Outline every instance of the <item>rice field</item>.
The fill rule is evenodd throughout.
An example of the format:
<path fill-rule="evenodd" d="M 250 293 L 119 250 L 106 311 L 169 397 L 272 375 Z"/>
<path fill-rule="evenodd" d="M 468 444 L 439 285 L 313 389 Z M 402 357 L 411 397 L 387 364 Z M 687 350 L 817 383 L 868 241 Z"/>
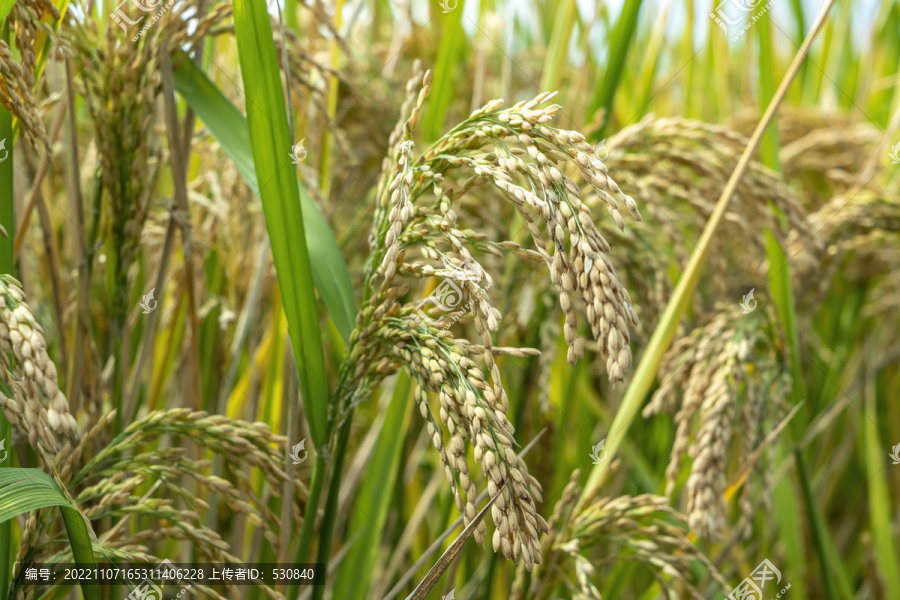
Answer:
<path fill-rule="evenodd" d="M 900 1 L 682 0 L 123 0 L 0 0 L 0 590 L 0 600 L 170 600 L 178 598 L 305 600 L 900 599 Z"/>

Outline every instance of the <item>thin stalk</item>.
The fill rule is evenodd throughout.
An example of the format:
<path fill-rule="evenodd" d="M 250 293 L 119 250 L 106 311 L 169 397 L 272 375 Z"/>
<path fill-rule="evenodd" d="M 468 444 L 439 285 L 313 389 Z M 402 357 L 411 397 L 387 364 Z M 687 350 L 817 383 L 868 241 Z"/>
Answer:
<path fill-rule="evenodd" d="M 629 47 L 637 27 L 637 22 L 642 0 L 627 0 L 623 6 L 621 14 L 613 32 L 609 52 L 609 59 L 601 83 L 596 89 L 587 111 L 586 122 L 592 122 L 597 110 L 603 110 L 602 123 L 600 128 L 591 136 L 591 140 L 600 140 L 603 136 L 611 118 L 611 114 L 616 92 L 624 69 Z"/>
<path fill-rule="evenodd" d="M 323 126 L 321 148 L 321 153 L 319 169 L 320 174 L 319 185 L 323 198 L 328 199 L 330 194 L 331 182 L 330 176 L 332 165 L 331 156 L 332 134 L 327 126 Z M 339 81 L 336 76 L 329 77 L 328 120 L 334 119 L 337 110 Z M 331 67 L 335 69 L 339 68 L 340 48 L 337 36 L 332 42 Z M 341 18 L 343 10 L 343 0 L 336 0 L 335 4 L 334 23 L 336 29 L 341 29 Z M 289 71 L 289 66 L 285 64 L 285 70 Z"/>
<path fill-rule="evenodd" d="M 14 274 L 14 260 L 13 245 L 15 230 L 13 185 L 13 159 L 12 114 L 0 106 L 0 139 L 8 139 L 12 140 L 8 159 L 0 163 L 0 223 L 7 233 L 5 237 L 0 234 L 0 274 Z M 11 562 L 17 551 L 12 546 L 11 526 L 13 518 L 0 523 L 0 600 L 7 598 Z M 11 463 L 10 426 L 4 411 L 0 410 L 0 439 L 7 443 L 3 445 L 8 453 L 6 460 L 0 464 L 0 468 L 9 468 Z M 9 22 L 4 18 L 0 37 L 5 43 L 9 44 Z"/>
<path fill-rule="evenodd" d="M 298 389 L 298 371 L 292 367 L 294 358 L 289 336 L 285 343 L 285 351 L 282 416 L 287 443 L 285 448 L 286 472 L 287 476 L 283 485 L 282 498 L 281 533 L 279 540 L 278 559 L 282 564 L 287 562 L 290 549 L 291 511 L 293 505 L 294 483 L 294 463 L 289 458 L 295 440 L 293 422 L 293 403 L 299 398 Z M 279 24 L 282 41 L 282 59 L 285 77 L 285 98 L 291 143 L 295 138 L 288 43 L 285 32 L 284 17 L 280 4 L 276 1 L 279 19 Z M 287 0 L 285 0 L 285 10 L 287 10 Z"/>
<path fill-rule="evenodd" d="M 185 283 L 188 295 L 188 314 L 195 343 L 190 345 L 192 365 L 192 390 L 194 397 L 194 410 L 200 410 L 200 368 L 199 347 L 200 333 L 195 294 L 195 274 L 192 260 L 194 255 L 188 199 L 186 165 L 182 150 L 175 97 L 174 77 L 169 50 L 169 40 L 167 35 L 160 54 L 160 62 L 165 110 L 165 119 L 168 135 L 170 158 L 170 167 L 173 178 L 175 207 L 171 217 L 181 226 L 184 260 Z M 175 211 L 181 213 L 180 218 L 175 219 Z"/>
<path fill-rule="evenodd" d="M 805 398 L 804 383 L 800 359 L 800 347 L 795 304 L 788 255 L 768 228 L 765 230 L 766 244 L 766 252 L 770 268 L 776 274 L 768 284 L 790 345 L 789 353 L 792 377 L 791 397 L 793 405 L 798 405 Z M 765 11 L 757 22 L 757 30 L 759 38 L 759 99 L 761 107 L 771 101 L 775 89 L 774 62 L 771 34 L 770 14 Z M 778 135 L 777 116 L 773 118 L 764 135 L 760 145 L 760 160 L 763 165 L 781 173 L 780 144 Z M 794 424 L 791 428 L 792 433 L 797 430 L 798 425 Z M 777 208 L 771 205 L 773 212 L 780 214 Z"/>
<path fill-rule="evenodd" d="M 181 158 L 182 149 L 177 134 L 177 114 L 169 114 L 175 112 L 174 101 L 174 84 L 170 59 L 162 59 L 163 55 L 169 58 L 164 49 L 161 53 L 161 69 L 164 91 L 171 161 L 173 172 L 173 179 L 176 183 L 176 207 L 171 211 L 153 290 L 158 290 L 157 307 L 148 316 L 142 342 L 136 358 L 132 382 L 125 403 L 126 413 L 130 420 L 136 403 L 141 384 L 141 376 L 147 359 L 152 358 L 158 315 L 162 313 L 165 291 L 166 276 L 173 251 L 175 237 L 178 226 L 175 210 L 181 210 L 181 195 L 183 191 L 186 206 L 186 170 Z M 189 294 L 192 289 L 193 276 L 191 268 L 190 226 L 186 225 L 183 230 L 184 250 L 185 259 L 189 261 Z M 199 329 L 193 329 L 195 340 L 199 340 Z M 192 132 L 193 125 L 186 121 L 185 131 L 189 124 Z M 190 145 L 188 140 L 185 151 L 189 153 Z M 199 365 L 196 373 L 199 387 Z M 189 295 L 189 310 L 193 304 Z M 175 123 L 170 122 L 174 115 Z"/>
<path fill-rule="evenodd" d="M 350 433 L 354 409 L 352 407 L 347 413 L 343 424 L 338 435 L 332 466 L 331 480 L 327 497 L 324 515 L 320 531 L 317 563 L 320 563 L 326 572 L 330 556 L 331 544 L 336 517 L 342 479 L 343 466 L 346 455 L 346 449 Z M 315 586 L 313 593 L 312 600 L 323 600 L 326 585 Z"/>
<path fill-rule="evenodd" d="M 291 519 L 294 491 L 294 476 L 295 466 L 293 461 L 289 459 L 290 453 L 296 438 L 293 425 L 294 411 L 294 403 L 298 401 L 298 385 L 296 369 L 294 369 L 294 357 L 289 337 L 285 342 L 283 366 L 282 412 L 282 427 L 287 440 L 285 451 L 286 468 L 285 466 L 286 476 L 282 492 L 281 529 L 279 541 L 279 549 L 278 562 L 287 564 L 291 535 Z"/>
<path fill-rule="evenodd" d="M 13 519 L 9 519 L 0 524 L 0 600 L 6 599 L 9 586 L 9 577 L 12 560 L 16 553 L 12 545 L 11 526 Z M 11 458 L 11 447 L 10 424 L 5 415 L 4 411 L 0 410 L 0 439 L 8 443 L 4 445 L 8 458 L 0 465 L 0 469 L 10 468 Z M 6 191 L 4 176 L 0 173 L 0 186 Z M 0 133 L 11 134 L 3 127 L 0 123 Z M 5 251 L 1 261 L 7 263 Z M 9 198 L 11 201 L 12 196 L 4 194 L 4 198 Z M 0 115 L 0 121 L 5 121 L 4 117 Z M 4 200 L 3 205 L 8 204 Z"/>
<path fill-rule="evenodd" d="M 257 249 L 257 256 L 247 300 L 244 305 L 238 319 L 231 347 L 229 351 L 229 367 L 219 392 L 215 414 L 226 414 L 229 396 L 232 391 L 239 364 L 240 353 L 250 328 L 250 317 L 255 314 L 261 291 L 264 272 L 270 250 L 270 240 L 267 234 L 262 236 Z M 214 528 L 218 517 L 218 495 L 214 494 L 209 500 L 210 509 L 207 514 L 207 523 L 210 528 Z M 217 477 L 221 474 L 224 460 L 219 453 L 214 458 L 213 472 Z"/>
<path fill-rule="evenodd" d="M 315 458 L 304 516 L 304 520 L 296 556 L 294 562 L 296 564 L 303 564 L 307 561 L 320 499 L 327 467 L 326 459 L 321 455 L 317 454 Z M 296 600 L 300 589 L 298 584 L 293 583 L 289 586 L 287 596 L 288 600 Z"/>
<path fill-rule="evenodd" d="M 122 433 L 123 429 L 124 385 L 124 381 L 126 377 L 125 370 L 127 363 L 127 346 L 123 346 L 122 341 L 124 333 L 125 318 L 121 315 L 113 321 L 117 331 L 122 333 L 114 334 L 114 346 L 113 350 L 114 362 L 112 386 L 112 391 L 116 412 L 114 419 L 114 431 L 116 436 Z"/>
<path fill-rule="evenodd" d="M 183 123 L 182 148 L 182 154 L 185 160 L 186 167 L 190 158 L 194 129 L 196 121 L 196 115 L 190 105 L 187 105 Z M 199 68 L 201 65 L 201 59 L 206 39 L 204 35 L 195 41 L 196 50 L 192 56 L 192 60 Z M 207 13 L 206 0 L 199 0 L 197 8 L 197 14 L 203 16 Z"/>
<path fill-rule="evenodd" d="M 87 306 L 90 288 L 90 262 L 87 245 L 81 234 L 74 237 L 79 259 L 78 293 L 77 298 L 73 351 L 70 355 L 70 363 L 68 367 L 68 375 L 69 386 L 66 391 L 71 410 L 74 414 L 80 405 L 81 383 L 87 354 L 82 351 L 84 336 L 89 327 Z M 76 227 L 81 231 L 85 230 L 83 194 L 81 188 L 74 86 L 67 85 L 68 104 L 70 177 L 69 189 L 72 193 L 74 207 L 73 211 Z M 75 75 L 69 58 L 66 58 L 65 67 L 68 81 L 72 81 Z"/>
<path fill-rule="evenodd" d="M 668 348 L 677 326 L 686 309 L 699 277 L 713 238 L 739 182 L 748 169 L 751 158 L 758 148 L 762 137 L 804 60 L 834 1 L 828 0 L 821 10 L 807 37 L 793 60 L 728 181 L 706 226 L 685 270 L 680 277 L 675 290 L 660 319 L 659 324 L 652 335 L 611 426 L 611 433 L 606 439 L 606 447 L 611 459 L 621 444 L 630 425 L 654 381 L 659 362 Z M 578 514 L 596 493 L 603 481 L 612 460 L 605 460 L 594 467 L 572 514 Z"/>
<path fill-rule="evenodd" d="M 36 173 L 28 199 L 24 207 L 16 233 L 14 237 L 14 254 L 18 256 L 24 237 L 28 230 L 28 221 L 33 210 L 41 196 L 40 187 L 49 169 L 50 162 L 52 157 L 52 152 L 46 152 L 39 165 Z M 50 138 L 51 142 L 55 142 L 59 135 L 66 112 L 67 99 L 63 99 L 60 103 L 59 111 L 55 120 Z M 12 232 L 8 235 L 13 236 Z"/>
<path fill-rule="evenodd" d="M 35 189 L 38 193 L 37 207 L 43 236 L 44 253 L 47 259 L 47 264 L 54 309 L 54 315 L 59 335 L 59 341 L 60 361 L 62 365 L 68 364 L 68 352 L 65 328 L 65 313 L 62 284 L 60 277 L 61 270 L 59 252 L 55 242 L 52 223 L 45 198 L 36 188 L 40 185 L 36 180 Z"/>
<path fill-rule="evenodd" d="M 819 561 L 821 572 L 821 580 L 824 591 L 824 600 L 831 600 L 835 598 L 830 575 L 827 558 L 821 531 L 825 524 L 821 522 L 821 517 L 815 507 L 813 493 L 810 486 L 809 477 L 800 446 L 794 448 L 794 457 L 798 472 L 805 503 L 808 507 L 812 507 L 809 516 L 814 548 Z"/>
<path fill-rule="evenodd" d="M 68 365 L 68 355 L 67 338 L 65 332 L 64 306 L 59 253 L 55 243 L 49 212 L 40 189 L 47 173 L 52 156 L 52 152 L 48 150 L 42 159 L 33 182 L 31 191 L 14 238 L 14 256 L 18 255 L 24 237 L 28 230 L 28 220 L 33 209 L 37 206 L 43 237 L 44 250 L 47 257 L 50 284 L 53 299 L 54 315 L 59 334 L 59 345 L 61 364 Z M 65 97 L 60 103 L 50 138 L 51 144 L 58 139 L 65 118 L 67 101 Z"/>
<path fill-rule="evenodd" d="M 126 399 L 125 406 L 129 420 L 134 418 L 133 413 L 135 409 L 138 393 L 141 383 L 141 375 L 144 369 L 144 364 L 148 358 L 152 358 L 157 326 L 158 316 L 161 312 L 165 296 L 164 290 L 168 266 L 173 250 L 177 226 L 174 217 L 171 215 L 165 236 L 155 283 L 153 290 L 159 290 L 156 310 L 152 311 L 147 318 L 143 339 L 136 358 L 132 383 Z"/>

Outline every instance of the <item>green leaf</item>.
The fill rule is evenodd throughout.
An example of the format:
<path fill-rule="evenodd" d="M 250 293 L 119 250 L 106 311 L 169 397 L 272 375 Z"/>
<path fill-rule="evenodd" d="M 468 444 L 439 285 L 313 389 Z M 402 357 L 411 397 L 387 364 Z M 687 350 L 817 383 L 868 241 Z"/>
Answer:
<path fill-rule="evenodd" d="M 336 239 L 327 220 L 310 196 L 306 187 L 301 183 L 299 187 L 307 243 L 312 263 L 313 279 L 321 297 L 344 341 L 349 344 L 350 336 L 355 326 L 357 309 L 348 268 Z"/>
<path fill-rule="evenodd" d="M 559 5 L 551 39 L 546 55 L 540 87 L 541 91 L 557 91 L 563 74 L 576 15 L 576 0 L 563 0 Z"/>
<path fill-rule="evenodd" d="M 175 87 L 187 103 L 209 129 L 241 174 L 248 185 L 255 193 L 259 192 L 250 137 L 250 131 L 245 117 L 194 62 L 184 56 L 178 58 L 175 73 Z"/>
<path fill-rule="evenodd" d="M 863 419 L 865 427 L 865 452 L 869 493 L 868 497 L 873 545 L 877 569 L 885 586 L 886 598 L 900 598 L 900 563 L 896 550 L 891 514 L 893 510 L 890 499 L 888 480 L 885 470 L 885 456 L 889 455 L 890 446 L 882 445 L 879 435 L 877 422 L 876 383 L 874 373 L 867 373 L 865 392 L 865 415 Z"/>
<path fill-rule="evenodd" d="M 290 137 L 279 66 L 266 4 L 255 0 L 236 0 L 234 4 L 234 24 L 246 102 L 251 145 L 260 195 L 272 248 L 272 252 L 299 375 L 301 392 L 312 437 L 317 449 L 322 449 L 329 436 L 327 417 L 329 396 L 309 253 L 295 167 L 288 158 L 293 143 Z"/>
<path fill-rule="evenodd" d="M 457 67 L 465 67 L 464 54 L 467 44 L 466 37 L 461 25 L 464 9 L 464 0 L 460 0 L 457 9 L 445 14 L 438 15 L 436 19 L 441 23 L 442 36 L 433 72 L 432 89 L 429 99 L 429 109 L 423 116 L 423 140 L 436 140 L 439 136 L 444 124 L 447 112 L 452 102 L 456 97 L 456 91 L 453 84 L 453 76 Z"/>
<path fill-rule="evenodd" d="M 775 273 L 769 283 L 770 291 L 786 335 L 790 344 L 790 354 L 792 377 L 791 399 L 795 405 L 805 398 L 804 383 L 800 359 L 801 355 L 799 340 L 799 335 L 791 277 L 790 266 L 787 255 L 772 233 L 768 228 L 765 232 L 766 244 L 766 254 L 770 264 L 770 273 Z"/>
<path fill-rule="evenodd" d="M 401 371 L 377 441 L 372 453 L 367 473 L 355 502 L 355 508 L 346 539 L 351 538 L 358 533 L 359 537 L 342 563 L 337 575 L 333 597 L 347 600 L 363 600 L 366 596 L 395 488 L 401 452 L 410 420 L 412 404 L 409 400 L 412 381 L 405 371 Z"/>
<path fill-rule="evenodd" d="M 594 95 L 588 107 L 586 122 L 591 123 L 594 115 L 598 109 L 604 109 L 603 124 L 592 137 L 598 140 L 603 137 L 603 133 L 611 118 L 611 113 L 616 91 L 618 87 L 625 64 L 630 44 L 637 27 L 637 22 L 642 0 L 626 0 L 618 21 L 612 33 L 608 63 L 600 84 L 595 90 Z"/>
<path fill-rule="evenodd" d="M 14 249 L 15 227 L 13 183 L 14 178 L 13 169 L 14 158 L 12 154 L 15 141 L 12 124 L 12 114 L 4 108 L 0 107 L 0 139 L 10 139 L 9 158 L 0 164 L 0 225 L 6 230 L 6 237 L 0 235 L 0 274 L 14 275 Z M 11 522 L 4 521 L 0 523 L 0 600 L 6 595 L 9 585 L 9 579 L 13 558 L 16 554 L 16 549 L 12 546 Z M 4 411 L 0 410 L 0 439 L 9 455 L 7 460 L 0 464 L 0 473 L 7 471 L 12 466 L 11 437 L 11 428 Z M 9 44 L 9 20 L 3 19 L 0 37 L 5 43 Z M 3 17 L 11 10 L 12 2 L 6 0 L 4 4 Z M 4 384 L 2 392 L 11 398 L 11 392 Z"/>
<path fill-rule="evenodd" d="M 0 524 L 20 514 L 34 510 L 51 506 L 71 506 L 50 476 L 40 470 L 28 468 L 10 468 L 0 470 Z"/>
<path fill-rule="evenodd" d="M 9 468 L 0 470 L 0 523 L 6 522 L 19 514 L 51 506 L 59 506 L 61 510 L 75 562 L 86 568 L 95 564 L 92 551 L 91 540 L 84 517 L 69 502 L 55 481 L 47 474 L 37 469 L 29 468 Z M 82 581 L 81 586 L 85 600 L 100 600 L 99 585 L 94 581 Z"/>
<path fill-rule="evenodd" d="M 176 89 L 213 134 L 252 190 L 259 193 L 249 128 L 245 117 L 222 93 L 214 83 L 191 60 L 183 60 L 175 72 Z M 357 310 L 348 268 L 332 231 L 326 219 L 310 196 L 304 185 L 300 182 L 299 189 L 305 234 L 315 286 L 344 341 L 348 343 L 350 335 L 354 327 Z M 282 152 L 287 159 L 290 143 L 288 149 Z"/>
<path fill-rule="evenodd" d="M 15 4 L 16 0 L 0 0 L 0 18 L 5 19 Z"/>

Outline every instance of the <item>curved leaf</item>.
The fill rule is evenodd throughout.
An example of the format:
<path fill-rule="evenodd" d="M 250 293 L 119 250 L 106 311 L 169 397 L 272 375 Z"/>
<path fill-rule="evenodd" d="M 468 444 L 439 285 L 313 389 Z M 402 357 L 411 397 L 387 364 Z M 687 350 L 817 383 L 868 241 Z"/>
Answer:
<path fill-rule="evenodd" d="M 12 468 L 0 470 L 0 524 L 22 513 L 50 506 L 66 506 L 71 508 L 71 504 L 66 499 L 60 491 L 57 485 L 50 476 L 40 470 L 28 468 Z"/>
<path fill-rule="evenodd" d="M 22 513 L 52 506 L 59 506 L 65 523 L 70 544 L 75 562 L 86 567 L 94 564 L 91 540 L 84 517 L 68 501 L 56 482 L 47 474 L 37 469 L 29 468 L 9 468 L 0 470 L 0 524 Z M 85 600 L 100 600 L 99 586 L 96 582 L 82 581 L 81 586 Z"/>
<path fill-rule="evenodd" d="M 183 60 L 175 72 L 176 89 L 213 134 L 252 190 L 258 193 L 259 189 L 250 136 L 250 131 L 245 117 L 222 93 L 214 83 L 191 60 Z M 355 323 L 357 309 L 348 269 L 338 244 L 326 219 L 310 196 L 304 185 L 299 182 L 299 188 L 304 228 L 315 286 L 344 341 L 348 342 Z M 287 145 L 283 153 L 287 157 Z"/>

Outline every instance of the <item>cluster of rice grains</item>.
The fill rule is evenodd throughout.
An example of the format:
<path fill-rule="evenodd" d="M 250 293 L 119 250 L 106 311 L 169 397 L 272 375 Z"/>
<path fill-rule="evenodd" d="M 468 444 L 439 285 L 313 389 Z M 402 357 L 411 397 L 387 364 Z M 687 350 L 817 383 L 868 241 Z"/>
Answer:
<path fill-rule="evenodd" d="M 624 180 L 637 187 L 648 200 L 644 205 L 648 226 L 632 230 L 623 243 L 629 245 L 627 251 L 616 253 L 611 259 L 625 274 L 625 285 L 640 295 L 647 334 L 652 330 L 670 295 L 670 253 L 682 269 L 694 248 L 688 241 L 698 237 L 712 213 L 720 195 L 746 146 L 747 138 L 725 127 L 679 118 L 656 118 L 649 116 L 611 136 L 607 141 L 610 156 Z M 787 246 L 788 230 L 797 231 L 805 240 L 811 235 L 805 211 L 795 192 L 781 181 L 778 174 L 753 161 L 738 186 L 721 225 L 722 231 L 714 237 L 710 268 L 705 271 L 702 289 L 711 297 L 722 298 L 733 291 L 735 273 L 746 279 L 758 279 L 765 270 L 765 231 L 769 230 L 783 247 Z M 782 228 L 780 215 L 784 217 L 788 229 Z"/>
<path fill-rule="evenodd" d="M 44 13 L 49 13 L 54 21 L 59 20 L 60 13 L 50 0 L 24 0 L 14 4 L 10 13 L 10 22 L 14 33 L 15 45 L 19 52 L 21 63 L 14 60 L 12 50 L 5 41 L 0 41 L 0 73 L 5 84 L 0 91 L 0 103 L 20 120 L 26 138 L 32 147 L 36 148 L 38 139 L 48 148 L 50 144 L 40 115 L 39 104 L 35 98 L 36 76 L 38 72 L 36 50 L 42 41 L 39 36 L 55 37 L 53 29 L 49 23 L 41 20 Z"/>
<path fill-rule="evenodd" d="M 133 562 L 159 563 L 147 546 L 173 540 L 188 541 L 204 562 L 241 562 L 221 533 L 205 522 L 204 512 L 211 508 L 203 498 L 184 485 L 185 479 L 192 479 L 213 491 L 235 514 L 256 526 L 277 551 L 280 546 L 280 518 L 270 508 L 268 494 L 256 494 L 249 467 L 256 469 L 271 483 L 273 497 L 281 497 L 283 485 L 288 476 L 284 468 L 285 437 L 273 433 L 267 423 L 252 423 L 183 408 L 152 412 L 130 424 L 122 434 L 92 457 L 86 448 L 112 426 L 115 410 L 101 416 L 73 447 L 66 447 L 56 456 L 55 465 L 63 490 L 72 490 L 72 502 L 92 521 L 136 515 L 154 526 L 141 528 L 113 527 L 94 542 L 95 553 L 111 559 Z M 26 523 L 17 557 L 16 573 L 29 566 L 29 562 L 56 562 L 64 559 L 69 544 L 48 543 L 45 533 L 52 523 L 51 512 L 33 511 Z M 152 452 L 142 451 L 159 436 L 189 437 L 203 449 L 221 457 L 230 477 L 226 478 L 203 474 L 210 470 L 211 460 L 191 460 L 182 446 L 161 444 Z M 294 493 L 291 504 L 293 523 L 302 523 L 307 488 L 298 477 L 293 477 Z M 225 596 L 201 585 L 198 590 L 213 598 L 233 598 L 241 596 L 240 588 L 227 587 Z M 141 484 L 157 481 L 153 495 L 144 498 L 138 491 Z M 258 587 L 272 598 L 284 598 L 261 583 Z M 230 482 L 232 476 L 237 480 L 236 486 Z"/>
<path fill-rule="evenodd" d="M 116 314 L 112 315 L 114 325 L 121 328 L 128 303 L 128 272 L 137 256 L 154 186 L 161 164 L 159 148 L 151 149 L 151 130 L 157 96 L 161 90 L 158 62 L 159 38 L 153 35 L 144 36 L 137 43 L 124 39 L 119 27 L 108 27 L 103 35 L 96 32 L 96 22 L 91 22 L 89 27 L 72 28 L 72 39 L 66 41 L 82 60 L 90 64 L 73 83 L 84 96 L 94 127 L 103 181 L 103 189 L 108 201 L 112 245 L 115 251 L 114 298 L 112 305 Z"/>
<path fill-rule="evenodd" d="M 581 548 L 597 544 L 610 543 L 629 550 L 630 559 L 645 563 L 653 569 L 655 578 L 664 592 L 663 597 L 674 598 L 681 597 L 668 578 L 681 582 L 695 599 L 702 600 L 705 596 L 690 583 L 697 578 L 692 565 L 698 560 L 723 591 L 731 588 L 713 563 L 684 533 L 678 524 L 687 522 L 683 515 L 669 508 L 664 497 L 645 494 L 641 495 L 599 499 L 574 518 L 571 540 L 560 545 L 560 549 L 571 555 L 576 560 L 576 574 L 581 570 L 588 572 L 578 577 L 584 598 L 599 599 L 599 595 L 588 578 L 596 565 L 585 565 L 579 553 Z M 610 553 L 610 560 L 621 559 L 619 555 Z"/>
<path fill-rule="evenodd" d="M 476 491 L 466 459 L 466 439 L 471 443 L 492 496 L 499 495 L 492 509 L 494 549 L 523 562 L 529 571 L 542 562 L 539 530 L 548 531 L 547 523 L 536 511 L 535 502 L 541 502 L 541 486 L 514 451 L 514 429 L 507 417 L 509 403 L 494 356 L 528 357 L 537 350 L 494 347 L 491 332 L 498 330 L 501 313 L 489 303 L 487 290 L 494 286 L 493 278 L 471 253 L 475 249 L 495 256 L 505 250 L 517 257 L 547 264 L 564 314 L 569 363 L 583 356 L 584 347 L 578 335 L 572 295 L 579 292 L 586 306 L 587 316 L 612 382 L 621 381 L 632 362 L 629 327 L 638 325 L 637 316 L 606 255 L 611 247 L 598 231 L 587 206 L 581 201 L 579 187 L 563 170 L 580 171 L 607 205 L 611 217 L 621 229 L 625 223 L 618 209 L 623 205 L 636 220 L 642 219 L 634 200 L 622 193 L 581 133 L 551 128 L 548 123 L 561 107 L 534 108 L 553 97 L 547 93 L 500 112 L 501 100 L 490 102 L 444 136 L 422 156 L 416 157 L 412 133 L 430 89 L 430 75 L 416 65 L 401 115 L 409 117 L 394 130 L 377 195 L 379 201 L 367 270 L 367 306 L 361 311 L 351 343 L 352 388 L 358 390 L 405 365 L 417 382 L 415 396 L 466 524 L 476 515 Z M 526 224 L 537 249 L 531 250 L 511 241 L 495 242 L 461 225 L 453 203 L 479 184 L 492 183 L 513 205 Z M 427 314 L 421 301 L 400 304 L 410 286 L 392 283 L 397 275 L 444 278 L 431 297 L 443 312 Z M 453 338 L 448 328 L 461 319 L 473 322 L 480 344 Z M 448 176 L 466 168 L 472 171 L 454 193 Z M 433 394 L 439 403 L 439 419 L 433 414 L 428 402 Z M 550 250 L 536 222 L 542 221 L 550 235 Z M 487 528 L 482 522 L 474 535 L 483 544 Z M 475 361 L 481 356 L 489 380 Z M 449 444 L 444 443 L 443 428 L 449 432 Z M 416 252 L 416 260 L 405 260 Z"/>
<path fill-rule="evenodd" d="M 76 435 L 76 421 L 69 411 L 68 402 L 58 386 L 56 366 L 49 358 L 41 324 L 37 323 L 25 299 L 25 295 L 17 281 L 9 275 L 0 275 L 0 362 L 0 378 L 13 395 L 9 398 L 0 392 L 0 404 L 8 420 L 19 427 L 27 434 L 30 445 L 36 449 L 39 439 L 49 452 L 56 452 L 56 445 L 50 430 L 61 435 Z M 44 398 L 48 400 L 48 408 L 44 406 Z M 11 362 L 8 353 L 15 359 Z"/>
<path fill-rule="evenodd" d="M 726 523 L 724 495 L 727 480 L 728 452 L 737 415 L 742 442 L 738 460 L 741 465 L 761 441 L 761 431 L 772 431 L 762 425 L 786 412 L 785 399 L 790 390 L 790 377 L 782 368 L 783 359 L 776 355 L 776 333 L 766 326 L 762 311 L 745 315 L 737 308 L 720 304 L 712 321 L 675 342 L 663 358 L 658 373 L 661 385 L 643 411 L 644 418 L 663 412 L 673 414 L 677 427 L 666 473 L 666 496 L 671 500 L 684 454 L 694 459 L 685 489 L 690 527 L 701 536 L 718 540 Z M 743 486 L 741 533 L 748 534 L 749 519 L 755 511 L 751 496 L 753 489 L 750 480 Z M 760 502 L 769 503 L 770 486 L 766 483 Z M 695 419 L 700 423 L 695 432 Z"/>

